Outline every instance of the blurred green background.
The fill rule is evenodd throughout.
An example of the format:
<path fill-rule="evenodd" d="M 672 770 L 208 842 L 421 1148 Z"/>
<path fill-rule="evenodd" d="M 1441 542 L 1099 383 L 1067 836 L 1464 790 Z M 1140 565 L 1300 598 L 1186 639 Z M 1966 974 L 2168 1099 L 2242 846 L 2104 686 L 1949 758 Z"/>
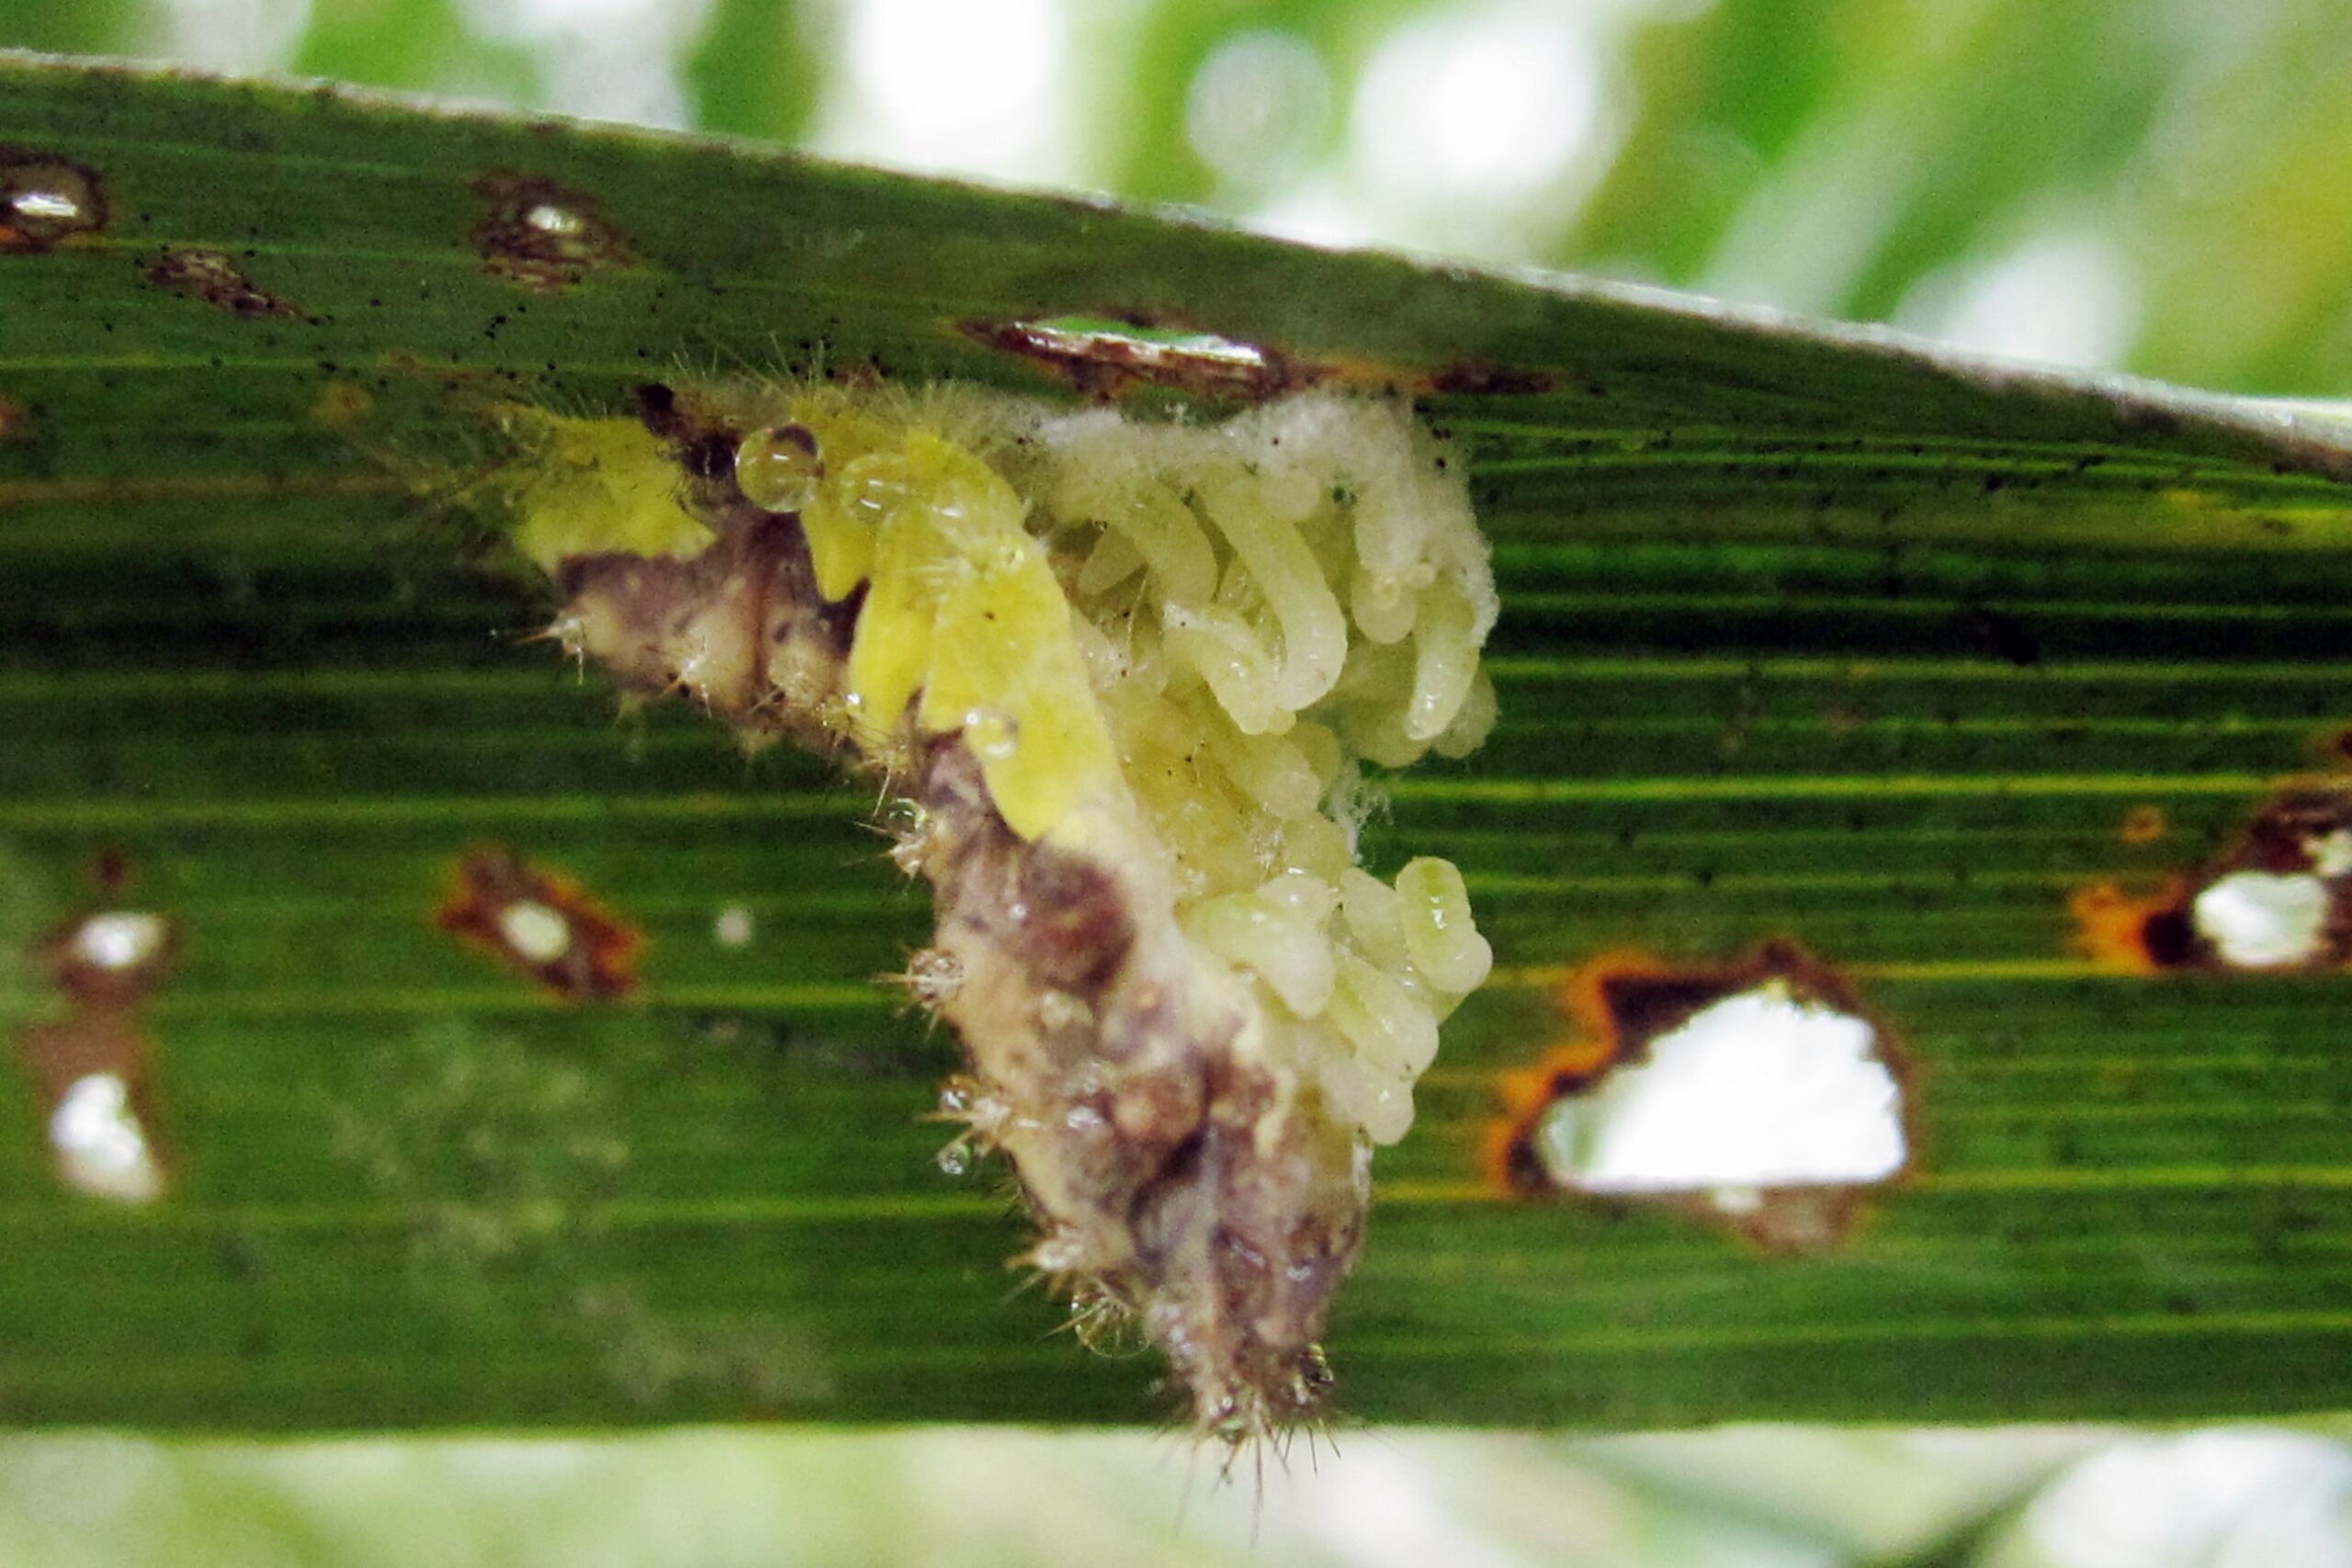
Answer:
<path fill-rule="evenodd" d="M 2340 168 L 2352 131 L 2352 6 L 2333 0 L 15 0 L 0 13 L 0 45 L 160 58 L 215 70 L 289 72 L 515 107 L 782 141 L 841 157 L 1201 206 L 1290 236 L 1571 268 L 1903 328 L 2002 352 L 2237 389 L 2335 397 L 2352 360 L 2352 191 Z"/>
<path fill-rule="evenodd" d="M 2277 395 L 2341 398 L 2352 378 L 2352 5 L 2310 0 L 23 0 L 0 7 L 0 45 L 168 60 L 211 70 L 302 73 L 504 106 L 782 141 L 836 157 L 1195 206 L 1292 237 L 1579 270 L 1914 331 L 1992 352 Z M 2074 1431 L 1937 1434 L 1770 1430 L 1612 1439 L 1364 1433 L 1264 1483 L 1217 1488 L 1174 1438 L 1011 1433 L 686 1433 L 623 1439 L 164 1444 L 89 1434 L 0 1438 L 0 1563 L 638 1563 L 1161 1562 L 2069 1564 L 2352 1565 L 2352 1452 L 2336 1428 L 2137 1436 Z"/>

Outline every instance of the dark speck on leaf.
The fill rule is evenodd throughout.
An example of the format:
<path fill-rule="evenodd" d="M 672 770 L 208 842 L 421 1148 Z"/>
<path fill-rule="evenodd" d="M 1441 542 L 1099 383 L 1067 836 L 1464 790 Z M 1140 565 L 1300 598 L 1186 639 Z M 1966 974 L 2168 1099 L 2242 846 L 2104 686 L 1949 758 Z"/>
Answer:
<path fill-rule="evenodd" d="M 1981 605 L 1969 611 L 1961 617 L 1961 628 L 1967 640 L 1981 650 L 2017 668 L 2028 668 L 2038 664 L 2043 656 L 2040 640 L 2024 622 L 2016 617 Z"/>

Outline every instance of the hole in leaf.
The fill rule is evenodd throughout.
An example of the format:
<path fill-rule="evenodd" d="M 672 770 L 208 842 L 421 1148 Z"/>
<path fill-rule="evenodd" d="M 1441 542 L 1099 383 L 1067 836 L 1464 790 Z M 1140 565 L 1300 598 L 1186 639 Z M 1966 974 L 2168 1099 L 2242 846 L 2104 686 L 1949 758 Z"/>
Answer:
<path fill-rule="evenodd" d="M 96 1072 L 74 1080 L 61 1096 L 49 1120 L 49 1135 L 58 1174 L 68 1186 L 90 1195 L 127 1202 L 146 1202 L 163 1194 L 164 1170 L 132 1102 L 129 1083 L 119 1072 Z"/>
<path fill-rule="evenodd" d="M 101 230 L 108 220 L 102 179 L 93 169 L 51 154 L 23 147 L 0 146 L 0 254 L 36 254 L 49 251 L 63 239 Z"/>
<path fill-rule="evenodd" d="M 2107 967 L 2140 973 L 2182 970 L 2235 973 L 2288 973 L 2335 969 L 2352 959 L 2352 788 L 2336 785 L 2290 789 L 2266 805 L 2224 851 L 2193 874 L 2173 876 L 2153 893 L 2134 894 L 2108 880 L 2079 890 L 2072 900 L 2079 946 Z"/>
<path fill-rule="evenodd" d="M 756 914 L 748 905 L 733 904 L 721 908 L 713 919 L 713 939 L 720 946 L 730 949 L 741 949 L 748 946 L 756 939 Z"/>
<path fill-rule="evenodd" d="M 539 177 L 503 174 L 483 176 L 474 186 L 486 209 L 469 235 L 485 271 L 535 289 L 553 291 L 572 286 L 593 272 L 631 265 L 636 259 L 632 245 L 595 199 Z"/>
<path fill-rule="evenodd" d="M 1260 400 L 1305 388 L 1325 378 L 1325 369 L 1297 363 L 1272 348 L 1178 326 L 1159 324 L 1141 318 L 1072 315 L 1035 321 L 963 322 L 962 332 L 984 344 L 1024 357 L 1091 397 L 1111 401 L 1140 385 L 1160 386 L 1202 398 Z"/>
<path fill-rule="evenodd" d="M 1536 1068 L 1506 1080 L 1510 1113 L 1498 1128 L 1495 1165 L 1508 1188 L 1524 1196 L 1577 1195 L 1621 1202 L 1664 1202 L 1720 1223 L 1770 1248 L 1801 1249 L 1836 1243 L 1849 1223 L 1856 1192 L 1896 1177 L 1909 1162 L 1902 1073 L 1886 1032 L 1833 973 L 1790 942 L 1770 944 L 1746 964 L 1723 969 L 1673 968 L 1639 956 L 1601 959 L 1577 976 L 1570 998 L 1588 1037 L 1553 1051 Z"/>
<path fill-rule="evenodd" d="M 76 1003 L 124 1008 L 142 1001 L 161 984 L 177 948 L 177 934 L 172 920 L 158 912 L 137 909 L 103 909 L 83 917 L 54 932 L 42 945 L 59 992 Z"/>

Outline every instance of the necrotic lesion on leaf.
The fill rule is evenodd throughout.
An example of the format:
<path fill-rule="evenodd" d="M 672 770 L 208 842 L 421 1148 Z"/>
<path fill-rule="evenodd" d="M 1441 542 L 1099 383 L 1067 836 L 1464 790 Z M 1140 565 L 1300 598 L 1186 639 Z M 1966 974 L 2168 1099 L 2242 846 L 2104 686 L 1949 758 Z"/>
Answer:
<path fill-rule="evenodd" d="M 2248 975 L 2322 972 L 2342 968 L 2352 953 L 2352 793 L 2339 775 L 2293 782 L 2263 805 L 2234 841 L 2196 873 L 2173 875 L 2154 891 L 2137 896 L 2105 879 L 2077 889 L 2071 900 L 2079 947 L 2102 967 L 2141 974 L 2195 971 Z"/>
<path fill-rule="evenodd" d="M 782 738 L 837 757 L 907 797 L 895 857 L 934 885 L 937 943 L 912 965 L 915 993 L 956 1026 L 972 1068 L 945 1099 L 968 1144 L 1010 1154 L 1043 1233 L 1025 1260 L 1060 1283 L 1089 1324 L 1132 1318 L 1173 1362 L 1202 1429 L 1239 1439 L 1313 1415 L 1329 1381 L 1317 1338 L 1363 1238 L 1371 1148 L 1403 1136 L 1443 1017 L 1486 977 L 1491 958 L 1453 865 L 1421 858 L 1386 882 L 1354 864 L 1366 761 L 1391 767 L 1476 748 L 1496 714 L 1478 657 L 1498 602 L 1456 464 L 1396 401 L 1310 394 L 1270 401 L 1220 424 L 1151 423 L 944 383 L 924 388 L 743 382 L 644 387 L 636 418 L 575 417 L 517 403 L 498 411 L 514 456 L 467 497 L 497 515 L 564 601 L 551 633 L 633 694 L 684 692 L 754 744 Z"/>
<path fill-rule="evenodd" d="M 1720 1224 L 1769 1250 L 1824 1249 L 1844 1239 L 1862 1192 L 1899 1178 L 1913 1161 L 1904 1059 L 1885 1025 L 1862 1005 L 1842 976 L 1790 941 L 1771 940 L 1736 964 L 1679 966 L 1640 953 L 1608 953 L 1577 968 L 1566 988 L 1577 1035 L 1500 1082 L 1506 1114 L 1489 1129 L 1488 1171 L 1501 1191 L 1525 1200 L 1576 1195 L 1614 1205 L 1660 1204 Z"/>
<path fill-rule="evenodd" d="M 157 1052 L 147 1021 L 148 1003 L 169 977 L 182 942 L 179 921 L 161 910 L 122 904 L 131 873 L 128 862 L 103 855 L 96 879 L 107 902 L 74 914 L 23 945 L 49 991 L 32 1020 L 17 1031 L 13 1043 L 40 1097 L 51 1168 L 65 1189 L 123 1205 L 149 1203 L 164 1197 L 173 1182 L 173 1159 L 164 1139 L 153 1068 Z M 15 882 L 24 874 L 0 852 L 0 881 Z M 0 909 L 0 943 L 4 942 L 21 909 Z"/>

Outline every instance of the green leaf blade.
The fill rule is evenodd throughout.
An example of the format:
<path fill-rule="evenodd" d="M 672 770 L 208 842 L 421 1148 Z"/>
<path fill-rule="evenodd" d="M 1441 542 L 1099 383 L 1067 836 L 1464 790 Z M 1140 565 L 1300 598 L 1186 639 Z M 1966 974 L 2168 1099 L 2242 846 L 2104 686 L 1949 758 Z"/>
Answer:
<path fill-rule="evenodd" d="M 1134 1421 L 1154 1415 L 1149 1364 L 1088 1358 L 1001 1267 L 1020 1231 L 999 1176 L 944 1177 L 924 1114 L 954 1055 L 869 982 L 922 940 L 928 911 L 858 828 L 871 797 L 795 758 L 746 759 L 684 704 L 616 724 L 608 694 L 528 637 L 547 615 L 536 593 L 469 560 L 401 471 L 479 452 L 489 401 L 622 408 L 634 383 L 702 367 L 858 367 L 1050 388 L 959 325 L 1134 309 L 1408 389 L 1464 364 L 1531 378 L 1544 391 L 1431 392 L 1422 405 L 1466 450 L 1507 594 L 1493 656 L 1505 721 L 1477 758 L 1399 778 L 1365 848 L 1378 865 L 1432 852 L 1462 862 L 1503 970 L 1459 1015 L 1413 1137 L 1384 1156 L 1372 1244 L 1332 1329 L 1344 1411 L 1375 1420 L 1656 1426 L 1768 1416 L 1927 1420 L 2213 1416 L 2343 1408 L 2352 1375 L 2352 1063 L 2334 1039 L 2342 978 L 2155 979 L 2098 973 L 2074 946 L 2070 891 L 2193 868 L 2283 777 L 2323 768 L 2352 660 L 2347 457 L 2333 426 L 2168 390 L 2030 376 L 1636 294 L 1313 251 L 1080 203 L 929 184 L 685 140 L 427 114 L 390 103 L 15 61 L 0 63 L 0 140 L 92 162 L 117 205 L 104 235 L 1 262 L 0 610 L 0 848 L 52 892 L 35 926 L 84 906 L 91 857 L 119 848 L 188 934 L 185 961 L 153 1008 L 158 1095 L 183 1181 L 153 1210 L 122 1214 L 56 1191 L 28 1080 L 1 1077 L 0 1417 L 244 1430 L 724 1419 Z M 1784 936 L 1844 971 L 1910 1059 L 1920 1161 L 1826 1257 L 1768 1258 L 1678 1214 L 1504 1201 L 1482 1174 L 1498 1084 L 1566 1030 L 1555 993 L 1574 966 L 1614 947 L 1713 964 Z M 639 1002 L 563 1009 L 433 927 L 454 861 L 488 841 L 569 872 L 648 933 Z M 492 174 L 541 176 L 601 204 L 637 259 L 548 293 L 483 272 L 469 239 Z M 143 280 L 162 251 L 215 246 L 305 315 L 245 320 Z M 366 423 L 322 422 L 335 388 L 372 399 Z M 50 1001 L 18 979 L 0 993 L 13 1028 Z M 2152 805 L 2168 830 L 2126 845 L 2124 814 Z M 741 905 L 756 935 L 729 948 L 714 921 Z"/>

